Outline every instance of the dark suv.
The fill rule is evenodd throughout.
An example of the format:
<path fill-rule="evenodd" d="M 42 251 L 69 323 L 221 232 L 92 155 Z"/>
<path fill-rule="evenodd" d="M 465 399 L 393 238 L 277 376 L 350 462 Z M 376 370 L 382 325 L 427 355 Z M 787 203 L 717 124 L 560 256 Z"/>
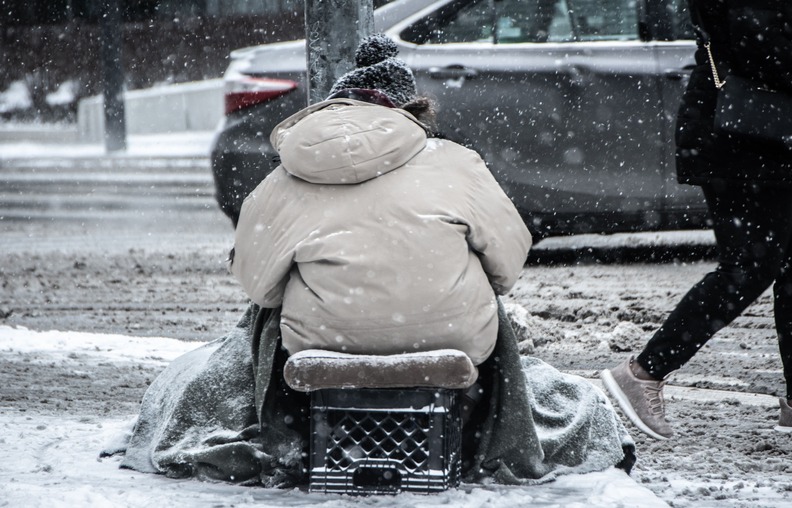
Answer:
<path fill-rule="evenodd" d="M 674 169 L 674 116 L 692 66 L 695 47 L 683 0 L 396 0 L 375 11 L 376 30 L 388 33 L 400 47 L 399 56 L 414 70 L 419 92 L 438 102 L 438 128 L 445 136 L 478 151 L 537 237 L 560 234 L 672 229 L 706 227 L 706 211 L 699 188 L 676 184 Z M 235 221 L 243 199 L 278 163 L 267 136 L 277 123 L 306 105 L 304 41 L 293 41 L 234 51 L 226 77 L 226 117 L 211 152 L 219 206 Z"/>

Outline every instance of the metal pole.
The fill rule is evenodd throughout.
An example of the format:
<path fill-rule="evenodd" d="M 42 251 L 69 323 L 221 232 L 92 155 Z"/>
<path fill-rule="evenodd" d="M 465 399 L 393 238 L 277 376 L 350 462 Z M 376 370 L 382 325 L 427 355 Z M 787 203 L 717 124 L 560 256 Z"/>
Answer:
<path fill-rule="evenodd" d="M 325 100 L 334 82 L 345 73 L 354 68 L 354 54 L 361 40 L 372 33 L 374 28 L 372 0 L 305 0 L 306 51 L 308 75 L 308 100 L 309 104 Z"/>
<path fill-rule="evenodd" d="M 126 132 L 125 111 L 123 99 L 123 85 L 124 77 L 122 60 L 121 21 L 121 13 L 118 0 L 104 0 L 101 19 L 101 49 L 104 103 L 105 137 L 105 148 L 107 152 L 126 150 Z"/>

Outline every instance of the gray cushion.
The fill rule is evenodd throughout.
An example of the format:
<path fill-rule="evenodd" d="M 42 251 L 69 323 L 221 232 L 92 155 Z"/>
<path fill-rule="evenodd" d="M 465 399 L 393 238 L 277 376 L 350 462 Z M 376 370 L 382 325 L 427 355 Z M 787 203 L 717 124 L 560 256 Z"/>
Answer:
<path fill-rule="evenodd" d="M 390 355 L 358 355 L 311 349 L 299 352 L 289 357 L 284 368 L 284 376 L 287 383 L 294 390 L 306 392 L 329 388 L 378 388 L 429 387 L 455 389 L 463 389 L 472 385 L 478 377 L 478 371 L 466 354 L 458 350 L 448 349 L 425 352 Z"/>

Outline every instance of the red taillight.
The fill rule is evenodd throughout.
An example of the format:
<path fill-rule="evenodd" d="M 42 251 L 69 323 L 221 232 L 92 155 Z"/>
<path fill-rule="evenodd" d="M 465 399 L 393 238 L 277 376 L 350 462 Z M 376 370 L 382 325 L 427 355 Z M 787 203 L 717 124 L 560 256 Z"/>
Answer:
<path fill-rule="evenodd" d="M 227 89 L 225 95 L 225 114 L 229 114 L 273 99 L 286 94 L 294 90 L 298 87 L 298 83 L 290 80 L 263 78 L 258 78 L 246 76 L 227 82 Z"/>

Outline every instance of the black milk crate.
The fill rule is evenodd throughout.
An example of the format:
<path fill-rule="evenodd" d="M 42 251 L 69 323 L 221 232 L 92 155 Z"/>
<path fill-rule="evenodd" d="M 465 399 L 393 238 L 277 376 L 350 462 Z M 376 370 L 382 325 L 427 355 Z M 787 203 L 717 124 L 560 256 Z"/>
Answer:
<path fill-rule="evenodd" d="M 312 392 L 311 401 L 311 453 L 310 492 L 357 494 L 393 494 L 404 491 L 418 493 L 440 492 L 459 485 L 461 470 L 461 423 L 458 391 L 446 389 L 326 389 Z"/>

